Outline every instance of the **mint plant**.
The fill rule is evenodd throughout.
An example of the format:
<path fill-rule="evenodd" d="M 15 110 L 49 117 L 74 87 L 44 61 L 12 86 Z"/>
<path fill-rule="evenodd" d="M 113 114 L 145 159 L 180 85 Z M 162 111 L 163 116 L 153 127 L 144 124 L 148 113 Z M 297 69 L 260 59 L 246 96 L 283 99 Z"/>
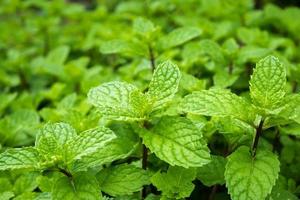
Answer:
<path fill-rule="evenodd" d="M 298 154 L 300 150 L 300 139 L 299 50 L 300 10 L 294 1 L 260 0 L 238 0 L 138 1 L 134 0 L 118 1 L 64 1 L 30 0 L 16 1 L 2 0 L 0 6 L 0 60 L 0 200 L 158 200 L 188 199 L 193 200 L 286 200 L 297 200 L 300 196 L 300 160 Z"/>
<path fill-rule="evenodd" d="M 60 199 L 67 193 L 69 199 L 79 198 L 80 199 L 86 195 L 85 191 L 89 191 L 90 198 L 95 199 L 99 199 L 100 195 L 98 191 L 95 177 L 85 173 L 76 174 L 76 169 L 73 170 L 74 162 L 94 152 L 116 137 L 114 133 L 109 129 L 102 127 L 88 130 L 78 134 L 76 132 L 70 125 L 63 123 L 57 123 L 53 124 L 47 124 L 40 130 L 37 136 L 35 147 L 31 147 L 19 148 L 8 150 L 1 154 L 0 168 L 1 170 L 14 169 L 23 169 L 56 172 L 60 172 L 66 176 L 57 179 L 52 188 L 52 199 Z M 74 192 L 74 187 L 77 188 Z"/>
<path fill-rule="evenodd" d="M 185 167 L 198 167 L 208 163 L 210 159 L 209 152 L 205 142 L 195 126 L 192 122 L 184 118 L 175 116 L 168 116 L 164 117 L 159 111 L 164 108 L 173 97 L 177 90 L 180 78 L 180 73 L 177 66 L 168 61 L 157 66 L 155 70 L 147 92 L 143 93 L 134 86 L 130 84 L 121 82 L 114 82 L 106 83 L 90 90 L 88 94 L 88 98 L 91 103 L 98 108 L 98 112 L 105 117 L 113 120 L 126 121 L 136 121 L 140 124 L 137 130 L 143 142 L 156 156 L 170 164 Z M 146 168 L 146 160 L 142 168 Z M 154 125 L 154 120 L 158 121 Z M 143 159 L 147 159 L 145 154 Z"/>
<path fill-rule="evenodd" d="M 280 164 L 276 155 L 263 147 L 259 148 L 259 140 L 264 130 L 273 126 L 279 125 L 283 122 L 273 122 L 275 118 L 282 117 L 281 112 L 285 112 L 289 105 L 283 104 L 285 98 L 290 98 L 286 94 L 285 88 L 286 82 L 286 73 L 285 68 L 276 57 L 268 56 L 257 63 L 250 81 L 250 93 L 252 104 L 247 100 L 234 94 L 229 91 L 221 89 L 213 89 L 196 92 L 186 96 L 182 103 L 182 110 L 185 112 L 210 116 L 224 117 L 228 116 L 252 126 L 255 131 L 253 138 L 252 147 L 242 146 L 235 150 L 228 158 L 225 171 L 225 178 L 226 184 L 232 199 L 265 199 L 272 189 L 278 176 Z"/>

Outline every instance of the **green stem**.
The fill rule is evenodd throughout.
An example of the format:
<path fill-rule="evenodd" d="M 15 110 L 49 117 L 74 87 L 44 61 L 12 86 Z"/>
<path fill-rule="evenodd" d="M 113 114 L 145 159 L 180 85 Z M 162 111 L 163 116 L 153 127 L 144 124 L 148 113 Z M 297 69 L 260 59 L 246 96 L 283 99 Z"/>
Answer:
<path fill-rule="evenodd" d="M 147 168 L 147 163 L 148 165 L 147 161 L 148 157 L 148 152 L 147 148 L 143 143 L 142 152 L 143 152 L 142 155 L 142 167 L 145 171 Z"/>
<path fill-rule="evenodd" d="M 209 196 L 208 200 L 213 200 L 218 189 L 218 185 L 214 185 Z"/>
<path fill-rule="evenodd" d="M 154 71 L 155 67 L 155 59 L 153 50 L 151 45 L 149 43 L 148 48 L 149 54 L 149 58 L 151 65 L 152 73 Z"/>
<path fill-rule="evenodd" d="M 59 172 L 63 173 L 64 175 L 70 178 L 72 178 L 73 177 L 71 173 L 62 168 L 58 168 Z"/>
<path fill-rule="evenodd" d="M 142 167 L 145 171 L 147 169 L 148 163 L 148 151 L 147 147 L 143 144 L 142 149 Z M 155 66 L 155 59 L 153 50 L 151 45 L 149 44 L 148 43 L 149 58 L 151 66 L 152 72 L 154 72 Z M 143 188 L 141 192 L 141 199 L 145 199 L 147 195 L 147 186 L 143 186 Z M 144 127 L 142 128 L 149 129 L 151 125 L 148 121 L 144 121 L 143 126 Z"/>
<path fill-rule="evenodd" d="M 260 125 L 256 128 L 256 132 L 254 140 L 252 147 L 252 156 L 255 157 L 258 144 L 260 136 L 262 135 L 263 127 L 264 120 L 262 119 L 259 124 Z"/>
<path fill-rule="evenodd" d="M 263 4 L 262 0 L 255 0 L 255 9 L 261 9 L 263 5 Z"/>
<path fill-rule="evenodd" d="M 142 162 L 142 167 L 145 171 L 147 169 L 148 161 L 147 163 L 148 156 L 148 152 L 147 148 L 143 143 L 142 151 L 143 149 Z M 147 186 L 143 186 L 141 193 L 141 199 L 145 199 L 147 195 Z"/>
<path fill-rule="evenodd" d="M 143 144 L 142 147 L 142 167 L 145 171 L 147 169 L 148 165 L 148 151 L 147 147 Z M 145 199 L 148 193 L 147 188 L 148 190 L 147 186 L 143 186 L 143 188 L 141 192 L 141 199 Z M 144 121 L 143 126 L 144 129 L 150 129 L 151 125 L 148 121 Z"/>
<path fill-rule="evenodd" d="M 295 93 L 296 93 L 298 84 L 297 83 L 295 80 L 292 84 L 292 92 Z"/>
<path fill-rule="evenodd" d="M 274 153 L 280 144 L 280 137 L 279 130 L 280 129 L 276 128 L 275 136 L 272 147 L 272 152 Z"/>

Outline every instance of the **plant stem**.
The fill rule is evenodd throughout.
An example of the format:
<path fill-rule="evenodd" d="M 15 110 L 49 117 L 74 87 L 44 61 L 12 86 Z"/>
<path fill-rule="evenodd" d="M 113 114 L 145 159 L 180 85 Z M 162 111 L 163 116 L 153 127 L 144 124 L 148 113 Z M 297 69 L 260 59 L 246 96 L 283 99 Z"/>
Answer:
<path fill-rule="evenodd" d="M 147 164 L 148 152 L 147 148 L 143 143 L 142 152 L 143 150 L 142 161 L 142 167 L 145 171 L 147 168 Z M 147 194 L 147 186 L 143 186 L 142 190 L 141 191 L 141 198 L 142 200 L 146 198 Z"/>
<path fill-rule="evenodd" d="M 262 119 L 259 124 L 259 125 L 256 129 L 256 133 L 254 141 L 252 147 L 252 156 L 255 157 L 258 144 L 260 136 L 262 135 L 263 126 L 264 120 Z"/>
<path fill-rule="evenodd" d="M 142 151 L 143 151 L 142 160 L 142 167 L 145 171 L 147 169 L 147 165 L 148 153 L 147 147 L 143 144 Z M 147 186 L 143 186 L 143 188 L 141 192 L 141 199 L 145 199 L 147 195 Z"/>
<path fill-rule="evenodd" d="M 255 0 L 255 9 L 261 9 L 262 7 L 262 3 L 263 5 L 262 0 Z"/>
<path fill-rule="evenodd" d="M 214 185 L 209 196 L 208 200 L 213 200 L 216 193 L 218 189 L 218 185 Z"/>
<path fill-rule="evenodd" d="M 57 168 L 60 170 L 58 171 L 64 174 L 64 175 L 70 178 L 72 178 L 72 174 L 64 169 L 60 168 Z"/>
<path fill-rule="evenodd" d="M 147 169 L 148 161 L 148 151 L 147 147 L 143 144 L 142 149 L 142 167 L 145 171 Z M 148 43 L 149 58 L 151 66 L 152 72 L 154 72 L 155 66 L 155 59 L 153 50 L 151 45 L 149 44 Z M 143 186 L 143 188 L 141 192 L 141 199 L 145 199 L 147 195 L 147 186 Z M 149 129 L 151 125 L 148 121 L 144 121 L 143 127 L 146 129 Z"/>
<path fill-rule="evenodd" d="M 148 153 L 147 147 L 143 144 L 142 151 L 143 151 L 142 158 L 142 167 L 145 171 L 147 169 L 147 165 Z"/>
<path fill-rule="evenodd" d="M 148 165 L 148 150 L 147 148 L 143 143 L 142 148 L 142 169 L 146 170 Z M 141 192 L 141 199 L 145 199 L 147 195 L 147 186 L 143 186 L 143 188 Z M 143 126 L 143 128 L 148 129 L 149 129 L 151 125 L 148 121 L 144 121 Z"/>
<path fill-rule="evenodd" d="M 298 84 L 297 83 L 295 80 L 292 84 L 292 92 L 295 93 L 296 93 Z"/>
<path fill-rule="evenodd" d="M 153 50 L 151 45 L 149 43 L 148 48 L 149 54 L 149 58 L 151 65 L 152 73 L 154 71 L 155 67 L 155 59 Z"/>
<path fill-rule="evenodd" d="M 275 138 L 274 139 L 272 147 L 272 152 L 274 153 L 276 151 L 276 147 L 277 147 L 277 149 L 280 144 L 280 137 L 279 130 L 280 129 L 276 128 Z"/>

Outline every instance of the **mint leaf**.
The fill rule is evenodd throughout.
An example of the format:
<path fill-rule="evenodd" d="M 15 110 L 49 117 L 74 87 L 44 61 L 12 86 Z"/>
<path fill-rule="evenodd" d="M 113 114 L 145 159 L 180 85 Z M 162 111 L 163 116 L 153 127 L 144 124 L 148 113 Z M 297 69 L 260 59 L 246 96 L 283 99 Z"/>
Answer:
<path fill-rule="evenodd" d="M 87 173 L 81 172 L 83 173 L 73 175 L 73 177 L 69 178 L 65 176 L 61 178 L 58 179 L 53 186 L 52 191 L 52 199 L 55 200 L 80 200 L 84 199 L 93 200 L 99 200 L 103 198 L 99 189 L 98 183 L 96 179 L 93 175 Z"/>
<path fill-rule="evenodd" d="M 268 196 L 267 200 L 280 200 L 284 199 L 289 200 L 298 200 L 299 198 L 290 191 L 289 191 L 291 184 L 289 186 L 288 183 L 290 181 L 285 180 L 285 178 L 281 176 L 279 176 L 279 177 L 276 182 L 276 183 L 272 189 L 272 191 L 270 195 Z M 295 193 L 296 193 L 296 191 L 292 191 Z"/>
<path fill-rule="evenodd" d="M 271 110 L 277 107 L 278 105 L 283 99 L 286 93 L 285 91 L 286 79 L 286 73 L 285 68 L 276 57 L 272 56 L 268 56 L 258 62 L 252 76 L 250 82 L 250 94 L 254 104 L 262 108 L 269 109 Z"/>
<path fill-rule="evenodd" d="M 214 63 L 213 68 L 217 67 L 221 65 L 226 65 L 226 60 L 222 51 L 222 49 L 218 43 L 212 40 L 208 39 L 204 39 L 200 41 L 198 45 L 199 45 L 199 53 L 201 53 L 200 56 L 210 60 Z"/>
<path fill-rule="evenodd" d="M 45 62 L 50 64 L 53 65 L 62 65 L 66 60 L 68 56 L 70 49 L 68 46 L 60 46 L 50 51 L 47 56 L 45 60 Z"/>
<path fill-rule="evenodd" d="M 144 111 L 138 106 L 140 101 L 145 99 L 144 95 L 134 86 L 130 84 L 123 82 L 115 81 L 113 82 L 105 83 L 97 87 L 91 89 L 88 94 L 88 101 L 93 105 L 98 108 L 99 113 L 108 117 L 112 118 L 116 120 L 140 120 L 144 119 Z M 144 105 L 147 104 L 147 102 L 144 102 Z"/>
<path fill-rule="evenodd" d="M 172 99 L 177 91 L 181 76 L 179 69 L 176 65 L 169 61 L 166 61 L 157 66 L 157 67 L 154 72 L 152 79 L 149 85 L 149 89 L 147 93 L 153 100 L 155 102 L 153 106 L 155 110 L 156 109 L 160 108 L 166 103 Z"/>
<path fill-rule="evenodd" d="M 79 134 L 68 124 L 64 123 L 46 124 L 40 131 L 37 138 L 36 147 L 40 154 L 48 161 L 56 162 L 58 161 L 62 161 L 66 164 L 75 160 L 81 159 L 83 157 L 93 153 L 99 149 L 112 140 L 116 138 L 115 134 L 110 129 L 103 127 L 99 127 L 92 129 L 87 130 Z"/>
<path fill-rule="evenodd" d="M 56 76 L 62 79 L 66 79 L 67 77 L 67 75 L 64 70 L 64 64 L 67 59 L 68 55 L 69 55 L 70 49 L 68 46 L 63 46 L 60 46 L 50 51 L 45 59 L 41 60 L 41 63 L 33 64 L 37 66 L 35 70 L 36 70 L 40 68 L 40 71 L 42 71 L 46 73 L 51 75 Z"/>
<path fill-rule="evenodd" d="M 9 200 L 13 198 L 15 196 L 13 192 L 11 191 L 4 191 L 6 192 L 1 192 L 0 195 L 0 200 Z"/>
<path fill-rule="evenodd" d="M 188 113 L 204 115 L 211 116 L 225 117 L 230 116 L 243 121 L 247 122 L 251 124 L 255 119 L 256 113 L 252 105 L 242 98 L 234 94 L 227 90 L 223 89 L 211 89 L 209 90 L 197 91 L 184 97 L 180 107 L 183 111 Z"/>
<path fill-rule="evenodd" d="M 52 196 L 50 192 L 45 192 L 41 193 L 37 193 L 39 194 L 33 199 L 36 200 L 52 200 Z"/>
<path fill-rule="evenodd" d="M 69 142 L 70 148 L 70 149 L 74 150 L 74 154 L 77 155 L 73 158 L 75 159 L 79 159 L 84 156 L 86 156 L 97 151 L 98 149 L 102 148 L 108 143 L 112 140 L 116 138 L 116 135 L 110 129 L 103 127 L 96 127 L 98 128 L 90 129 L 81 133 L 77 136 L 71 141 Z"/>
<path fill-rule="evenodd" d="M 290 200 L 298 200 L 299 198 L 290 191 L 288 190 L 291 190 L 291 184 L 288 183 L 291 181 L 286 180 L 283 176 L 279 176 L 279 177 L 276 182 L 275 186 L 272 188 L 272 192 L 271 193 L 268 197 L 267 200 L 283 200 L 281 199 Z M 293 189 L 292 189 L 295 194 L 297 192 Z"/>
<path fill-rule="evenodd" d="M 228 161 L 226 167 L 225 174 L 226 186 L 228 189 L 230 195 L 233 200 L 253 200 L 251 199 L 260 200 L 264 200 L 271 191 L 278 177 L 280 163 L 279 162 L 276 155 L 268 151 L 258 149 L 255 157 L 252 157 L 250 151 L 248 147 L 242 146 L 234 152 L 228 157 Z"/>
<path fill-rule="evenodd" d="M 103 54 L 113 54 L 120 53 L 127 54 L 140 55 L 144 56 L 147 51 L 146 45 L 138 41 L 133 42 L 133 41 L 128 42 L 128 41 L 116 39 L 114 40 L 107 41 L 102 43 L 100 47 L 100 52 Z"/>
<path fill-rule="evenodd" d="M 36 111 L 27 109 L 20 109 L 0 120 L 0 140 L 2 144 L 6 144 L 8 146 L 22 146 L 30 144 L 33 142 L 35 136 L 35 132 L 37 127 L 38 126 L 40 121 L 38 113 Z"/>
<path fill-rule="evenodd" d="M 195 186 L 192 182 L 195 179 L 196 173 L 195 169 L 187 169 L 179 167 L 174 167 L 170 166 L 167 172 L 168 173 L 161 173 L 159 172 L 154 175 L 151 177 L 151 181 L 154 186 L 156 186 L 159 191 L 162 191 L 162 195 L 168 198 L 173 199 L 181 199 L 187 197 L 189 197 Z"/>
<path fill-rule="evenodd" d="M 197 179 L 198 179 L 205 185 L 210 187 L 216 184 L 220 184 L 221 185 L 225 183 L 224 174 L 225 170 L 226 160 L 224 157 L 218 156 L 212 156 L 211 158 L 211 162 L 197 169 Z"/>
<path fill-rule="evenodd" d="M 122 40 L 112 40 L 103 43 L 100 48 L 100 52 L 104 54 L 110 54 L 124 52 L 128 52 L 132 51 L 132 46 L 131 48 L 130 43 Z"/>
<path fill-rule="evenodd" d="M 137 135 L 134 131 L 129 124 L 121 123 L 115 123 L 109 126 L 109 128 L 113 130 L 115 133 L 117 137 L 108 143 L 103 147 L 95 152 L 91 154 L 84 156 L 81 161 L 80 161 L 76 163 L 74 168 L 77 170 L 82 170 L 86 168 L 90 168 L 100 166 L 104 164 L 112 162 L 118 159 L 122 159 L 125 158 L 135 151 L 140 141 Z"/>
<path fill-rule="evenodd" d="M 4 152 L 0 154 L 0 170 L 17 169 L 31 169 L 38 168 L 39 158 L 38 152 L 33 148 L 31 147 L 27 147 L 25 148 L 19 148 L 9 149 Z"/>
<path fill-rule="evenodd" d="M 161 46 L 165 49 L 177 46 L 182 44 L 199 36 L 202 34 L 202 30 L 196 27 L 182 27 L 174 30 L 167 35 L 161 39 Z"/>
<path fill-rule="evenodd" d="M 13 187 L 14 194 L 18 195 L 24 193 L 28 192 L 32 192 L 38 185 L 36 180 L 38 176 L 39 173 L 37 172 L 26 172 L 28 173 L 21 174 L 15 182 L 14 185 L 14 189 Z"/>
<path fill-rule="evenodd" d="M 0 105 L 0 115 L 4 109 L 16 98 L 17 94 L 18 93 L 6 93 L 2 92 L 0 95 L 0 100 L 1 98 Z"/>
<path fill-rule="evenodd" d="M 144 18 L 140 17 L 136 19 L 135 18 L 133 25 L 133 29 L 138 33 L 142 35 L 149 34 L 154 31 L 155 31 L 155 29 L 154 24 L 150 21 Z"/>
<path fill-rule="evenodd" d="M 97 175 L 97 179 L 98 179 L 101 190 L 108 194 L 112 196 L 124 195 L 128 195 L 138 191 L 141 190 L 142 186 L 144 185 L 148 185 L 150 182 L 150 177 L 148 173 L 144 170 L 133 165 L 123 164 L 121 165 L 115 166 L 103 169 Z"/>
<path fill-rule="evenodd" d="M 175 165 L 185 167 L 185 168 L 192 167 L 199 167 L 203 165 L 208 163 L 210 160 L 209 150 L 203 137 L 201 133 L 197 127 L 189 120 L 185 118 L 177 117 L 163 117 L 154 127 L 151 131 L 145 131 L 142 133 L 143 143 L 158 157 L 173 166 Z"/>
<path fill-rule="evenodd" d="M 39 131 L 36 142 L 36 147 L 39 152 L 44 158 L 45 160 L 49 161 L 53 161 L 62 160 L 67 162 L 70 158 L 71 147 L 67 143 L 72 140 L 77 136 L 75 129 L 72 128 L 69 124 L 63 123 L 54 123 L 52 124 L 47 124 Z"/>
<path fill-rule="evenodd" d="M 3 174 L 0 178 L 0 184 L 2 187 L 0 189 L 0 193 L 2 192 L 9 191 L 13 190 L 13 184 L 12 184 L 10 179 L 12 178 L 8 176 L 3 176 Z M 8 174 L 10 173 L 5 173 Z M 2 171 L 1 173 L 3 173 Z"/>
<path fill-rule="evenodd" d="M 278 114 L 279 117 L 282 117 L 288 120 L 292 120 L 300 124 L 300 95 L 298 94 L 293 94 L 286 96 L 283 100 L 281 104 L 282 107 L 279 113 Z"/>

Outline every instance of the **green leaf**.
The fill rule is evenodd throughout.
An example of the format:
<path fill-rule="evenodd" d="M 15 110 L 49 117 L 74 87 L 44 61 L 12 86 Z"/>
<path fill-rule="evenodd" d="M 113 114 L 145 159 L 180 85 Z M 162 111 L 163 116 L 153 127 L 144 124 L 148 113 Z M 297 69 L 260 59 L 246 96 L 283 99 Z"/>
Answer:
<path fill-rule="evenodd" d="M 36 146 L 40 154 L 48 161 L 54 161 L 52 162 L 60 161 L 64 161 L 66 164 L 75 160 L 81 159 L 83 157 L 93 153 L 99 149 L 105 146 L 107 143 L 116 138 L 115 134 L 110 129 L 103 127 L 99 127 L 92 129 L 87 130 L 77 135 L 76 131 L 68 124 L 63 123 L 46 124 L 40 131 L 37 138 Z"/>
<path fill-rule="evenodd" d="M 198 43 L 199 53 L 201 53 L 199 56 L 203 57 L 207 60 L 214 61 L 212 62 L 216 65 L 215 67 L 226 65 L 226 60 L 223 53 L 222 49 L 218 43 L 212 40 L 208 39 L 203 39 Z"/>
<path fill-rule="evenodd" d="M 138 18 L 134 20 L 133 25 L 133 29 L 138 33 L 142 35 L 148 34 L 156 30 L 155 29 L 155 28 L 153 23 L 149 20 L 139 17 Z"/>
<path fill-rule="evenodd" d="M 13 198 L 15 196 L 13 192 L 11 191 L 7 191 L 0 193 L 0 200 L 9 200 Z"/>
<path fill-rule="evenodd" d="M 272 192 L 269 198 L 267 199 L 270 200 L 299 200 L 299 198 L 295 195 L 289 191 L 287 190 L 275 190 L 277 191 L 272 191 Z"/>
<path fill-rule="evenodd" d="M 30 200 L 35 198 L 36 196 L 37 195 L 33 192 L 25 192 L 21 194 L 15 197 L 14 196 L 14 200 L 19 200 L 30 199 Z"/>
<path fill-rule="evenodd" d="M 125 41 L 121 40 L 112 40 L 103 43 L 100 48 L 100 52 L 104 54 L 111 54 L 115 53 L 126 52 L 131 51 L 131 47 L 129 43 Z"/>
<path fill-rule="evenodd" d="M 199 36 L 202 34 L 202 30 L 196 27 L 182 27 L 174 30 L 164 37 L 162 38 L 161 42 L 161 46 L 165 49 L 177 46 L 182 44 Z"/>
<path fill-rule="evenodd" d="M 170 166 L 167 172 L 168 173 L 161 173 L 159 172 L 152 176 L 151 181 L 154 186 L 160 191 L 162 191 L 162 195 L 172 199 L 181 199 L 187 197 L 189 197 L 193 190 L 195 186 L 192 182 L 195 179 L 196 173 L 195 169 L 187 169 L 179 167 L 174 167 Z"/>
<path fill-rule="evenodd" d="M 2 92 L 0 95 L 0 115 L 4 109 L 16 98 L 17 94 L 18 93 L 13 93 L 9 94 Z"/>
<path fill-rule="evenodd" d="M 199 129 L 189 120 L 185 118 L 167 116 L 169 117 L 163 117 L 154 127 L 151 131 L 145 131 L 142 133 L 143 143 L 158 157 L 173 166 L 175 165 L 185 167 L 185 168 L 192 167 L 199 167 L 210 162 L 210 157 L 209 150 L 203 137 Z"/>
<path fill-rule="evenodd" d="M 19 195 L 26 192 L 30 192 L 34 190 L 34 189 L 38 187 L 38 185 L 36 179 L 37 178 L 39 173 L 37 172 L 28 172 L 20 175 L 22 176 L 17 177 L 19 178 L 14 182 L 14 188 L 13 190 L 15 195 Z"/>
<path fill-rule="evenodd" d="M 285 91 L 286 81 L 286 73 L 285 68 L 276 57 L 272 56 L 267 56 L 267 57 L 259 61 L 257 64 L 250 81 L 250 94 L 254 104 L 262 108 L 269 109 L 271 110 L 277 107 L 278 105 L 283 99 L 286 93 Z"/>
<path fill-rule="evenodd" d="M 147 46 L 142 43 L 138 42 L 140 41 L 132 42 L 134 41 L 129 42 L 122 40 L 114 39 L 116 40 L 107 41 L 102 43 L 100 47 L 100 52 L 103 54 L 114 54 L 119 53 L 136 55 L 140 55 L 145 56 L 145 54 L 147 51 Z"/>
<path fill-rule="evenodd" d="M 206 85 L 206 80 L 200 79 L 197 78 L 192 75 L 188 74 L 183 72 L 182 75 L 180 82 L 180 84 L 179 88 L 183 89 L 189 92 L 201 90 L 205 89 Z"/>
<path fill-rule="evenodd" d="M 36 147 L 39 152 L 44 158 L 45 160 L 50 161 L 62 160 L 67 161 L 69 160 L 69 154 L 73 150 L 69 147 L 68 142 L 73 140 L 76 136 L 77 135 L 75 129 L 72 128 L 69 124 L 63 123 L 52 123 L 54 124 L 49 123 L 44 126 L 39 132 L 37 136 L 36 145 Z"/>
<path fill-rule="evenodd" d="M 2 173 L 4 172 L 1 172 L 0 183 L 1 187 L 0 189 L 0 193 L 7 191 L 12 191 L 13 189 L 13 183 L 11 183 L 11 179 L 8 174 L 10 173 L 7 173 L 7 176 L 3 176 Z"/>
<path fill-rule="evenodd" d="M 98 179 L 101 190 L 108 194 L 112 196 L 124 195 L 128 195 L 141 190 L 143 186 L 144 185 L 148 185 L 150 182 L 150 177 L 148 173 L 144 170 L 133 165 L 123 164 L 121 165 L 115 166 L 103 169 L 97 175 L 97 179 Z"/>
<path fill-rule="evenodd" d="M 6 144 L 8 146 L 22 146 L 27 145 L 25 146 L 32 144 L 33 141 L 35 136 L 36 129 L 39 124 L 40 121 L 38 113 L 36 111 L 27 109 L 20 109 L 10 115 L 8 115 L 0 121 L 0 140 L 2 144 Z"/>
<path fill-rule="evenodd" d="M 81 133 L 77 136 L 71 141 L 70 142 L 70 150 L 71 148 L 74 152 L 74 156 L 75 155 L 74 159 L 80 159 L 81 157 L 89 155 L 95 152 L 99 149 L 102 148 L 108 143 L 112 140 L 116 138 L 116 136 L 113 131 L 107 128 L 103 127 L 96 127 L 98 128 L 90 129 Z"/>
<path fill-rule="evenodd" d="M 218 156 L 212 156 L 212 161 L 209 163 L 197 169 L 197 179 L 198 179 L 205 185 L 209 187 L 215 185 L 215 184 L 219 184 L 221 185 L 225 183 L 224 174 L 225 170 L 226 160 L 224 157 Z"/>
<path fill-rule="evenodd" d="M 117 120 L 144 120 L 144 111 L 140 107 L 141 104 L 138 103 L 145 99 L 144 95 L 140 92 L 138 90 L 135 86 L 124 82 L 115 81 L 111 82 L 105 83 L 97 87 L 91 89 L 88 94 L 88 101 L 93 105 L 99 109 L 99 113 L 107 117 Z M 144 105 L 147 104 L 147 102 L 144 102 Z"/>
<path fill-rule="evenodd" d="M 153 100 L 155 102 L 153 106 L 155 110 L 161 107 L 166 103 L 172 99 L 177 91 L 181 76 L 179 69 L 176 65 L 169 61 L 166 61 L 157 66 L 157 67 L 154 72 L 152 79 L 149 85 L 149 89 L 147 93 Z"/>
<path fill-rule="evenodd" d="M 230 195 L 233 200 L 264 200 L 271 191 L 273 186 L 274 186 L 280 169 L 279 166 L 280 164 L 278 160 L 276 155 L 271 152 L 264 150 L 258 149 L 256 156 L 252 158 L 250 151 L 248 147 L 243 146 L 234 152 L 228 157 L 228 161 L 226 167 L 225 174 L 226 186 L 228 189 Z"/>
<path fill-rule="evenodd" d="M 272 192 L 271 193 L 268 197 L 267 200 L 300 200 L 293 193 L 289 191 L 288 184 L 288 182 L 284 177 L 280 176 L 279 177 L 276 182 L 275 186 L 272 188 Z"/>
<path fill-rule="evenodd" d="M 240 50 L 238 51 L 238 55 L 236 59 L 236 63 L 239 64 L 244 64 L 248 62 L 255 62 L 259 61 L 259 59 L 266 56 L 271 53 L 271 50 L 267 48 L 260 47 L 251 45 L 250 45 L 240 48 Z"/>
<path fill-rule="evenodd" d="M 282 117 L 288 120 L 292 120 L 300 124 L 300 95 L 298 94 L 292 94 L 287 96 L 283 99 L 283 100 L 281 104 L 282 105 L 282 109 L 281 110 L 278 114 L 278 116 Z"/>
<path fill-rule="evenodd" d="M 50 192 L 45 192 L 41 193 L 37 193 L 39 194 L 33 199 L 36 200 L 52 200 L 52 196 Z"/>
<path fill-rule="evenodd" d="M 52 191 L 52 199 L 55 200 L 84 200 L 82 199 L 91 200 L 99 200 L 103 198 L 99 189 L 98 183 L 95 177 L 96 176 L 91 175 L 87 173 L 79 173 L 81 174 L 76 174 L 71 178 L 66 177 L 66 176 L 59 179 L 56 182 L 53 186 Z"/>
<path fill-rule="evenodd" d="M 224 69 L 220 70 L 218 70 L 213 77 L 214 85 L 216 87 L 222 88 L 226 88 L 230 86 L 236 82 L 236 81 L 239 77 L 239 75 L 235 74 L 230 74 Z"/>
<path fill-rule="evenodd" d="M 252 124 L 256 117 L 256 113 L 253 107 L 247 101 L 233 93 L 227 90 L 223 89 L 211 89 L 209 90 L 197 91 L 184 97 L 183 101 L 180 107 L 184 112 L 203 115 L 223 117 L 230 116 L 245 122 Z"/>
<path fill-rule="evenodd" d="M 58 179 L 66 175 L 58 171 L 51 172 L 49 173 L 45 173 L 47 170 L 46 171 L 36 178 L 36 180 L 38 184 L 39 189 L 43 192 L 51 192 L 54 184 Z"/>
<path fill-rule="evenodd" d="M 0 170 L 15 169 L 33 169 L 38 167 L 39 160 L 39 156 L 37 150 L 31 147 L 27 147 L 25 148 L 19 148 L 9 149 L 4 152 L 0 154 Z"/>
<path fill-rule="evenodd" d="M 46 63 L 52 64 L 61 65 L 65 62 L 68 56 L 70 49 L 68 46 L 62 46 L 58 47 L 49 52 L 49 53 L 46 58 Z"/>
<path fill-rule="evenodd" d="M 50 51 L 45 59 L 40 61 L 41 63 L 37 62 L 39 63 L 33 64 L 38 66 L 35 67 L 35 70 L 44 72 L 45 73 L 55 76 L 56 76 L 62 79 L 66 79 L 67 77 L 67 75 L 64 70 L 64 64 L 67 59 L 70 49 L 68 46 L 60 46 Z"/>
<path fill-rule="evenodd" d="M 112 162 L 118 159 L 122 159 L 125 158 L 135 151 L 135 150 L 138 145 L 140 140 L 139 139 L 137 135 L 134 131 L 129 124 L 121 123 L 115 123 L 108 128 L 110 128 L 114 131 L 117 137 L 113 140 L 108 143 L 103 147 L 95 152 L 89 155 L 83 157 L 82 160 L 76 163 L 74 168 L 77 170 L 82 170 L 86 168 L 95 167 L 103 165 L 103 164 Z"/>

